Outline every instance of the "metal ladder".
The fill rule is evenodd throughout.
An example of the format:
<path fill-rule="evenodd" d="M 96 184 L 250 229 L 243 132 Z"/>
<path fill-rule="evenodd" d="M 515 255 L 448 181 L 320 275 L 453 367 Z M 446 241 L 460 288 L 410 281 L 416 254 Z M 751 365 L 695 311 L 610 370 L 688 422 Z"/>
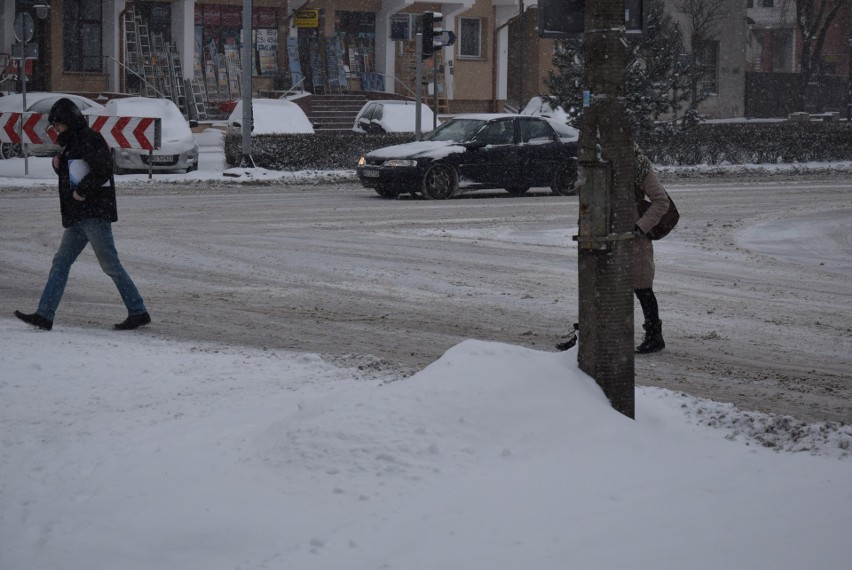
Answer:
<path fill-rule="evenodd" d="M 170 90 L 172 95 L 171 99 L 178 107 L 185 116 L 189 116 L 189 108 L 185 90 L 183 69 L 180 55 L 166 44 L 166 48 L 168 51 L 168 82 L 170 85 Z"/>
<path fill-rule="evenodd" d="M 204 88 L 204 75 L 202 67 L 202 58 L 197 48 L 194 55 L 193 70 L 192 78 L 185 80 L 187 88 L 190 117 L 199 120 L 208 120 L 206 105 L 207 98 Z"/>
<path fill-rule="evenodd" d="M 141 75 L 145 81 L 141 89 L 143 97 L 157 97 L 155 85 L 158 88 L 160 83 L 156 67 L 153 63 L 152 59 L 151 44 L 147 25 L 141 23 L 141 15 L 135 15 L 136 27 L 138 31 L 138 40 L 141 68 Z"/>

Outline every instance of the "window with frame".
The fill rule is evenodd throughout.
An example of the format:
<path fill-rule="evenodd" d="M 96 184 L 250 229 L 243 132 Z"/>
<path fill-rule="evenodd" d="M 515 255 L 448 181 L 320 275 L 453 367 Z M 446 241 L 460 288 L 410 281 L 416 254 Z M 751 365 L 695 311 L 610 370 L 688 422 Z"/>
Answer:
<path fill-rule="evenodd" d="M 526 143 L 546 143 L 555 141 L 555 135 L 553 129 L 542 120 L 530 119 L 519 119 L 521 130 L 521 142 Z"/>
<path fill-rule="evenodd" d="M 63 7 L 64 56 L 63 67 L 65 71 L 78 72 L 103 72 L 102 35 L 102 2 L 90 0 L 64 0 Z"/>
<path fill-rule="evenodd" d="M 718 64 L 719 46 L 720 42 L 717 40 L 703 40 L 698 42 L 695 47 L 695 52 L 697 68 L 701 73 L 701 78 L 699 84 L 699 89 L 702 94 L 707 95 L 718 93 Z"/>
<path fill-rule="evenodd" d="M 482 20 L 479 18 L 460 18 L 459 30 L 460 32 L 458 57 L 476 59 L 482 58 Z"/>
<path fill-rule="evenodd" d="M 762 0 L 762 6 L 766 8 L 770 8 L 774 7 L 774 0 Z"/>
<path fill-rule="evenodd" d="M 746 5 L 747 8 L 749 9 L 754 8 L 754 0 L 747 0 Z"/>
<path fill-rule="evenodd" d="M 502 145 L 513 144 L 514 138 L 513 122 L 510 118 L 489 123 L 476 134 L 475 140 L 483 142 L 487 145 Z"/>

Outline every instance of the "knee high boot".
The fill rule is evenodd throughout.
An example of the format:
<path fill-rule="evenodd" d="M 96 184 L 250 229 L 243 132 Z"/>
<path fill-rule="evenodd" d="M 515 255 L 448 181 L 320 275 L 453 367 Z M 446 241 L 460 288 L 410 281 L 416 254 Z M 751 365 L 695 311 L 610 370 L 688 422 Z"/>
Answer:
<path fill-rule="evenodd" d="M 665 348 L 665 342 L 662 335 L 662 324 L 659 318 L 658 305 L 656 298 L 651 288 L 645 289 L 635 289 L 634 291 L 640 302 L 645 319 L 643 326 L 645 332 L 645 336 L 642 343 L 636 348 L 636 352 L 641 354 L 657 352 Z"/>

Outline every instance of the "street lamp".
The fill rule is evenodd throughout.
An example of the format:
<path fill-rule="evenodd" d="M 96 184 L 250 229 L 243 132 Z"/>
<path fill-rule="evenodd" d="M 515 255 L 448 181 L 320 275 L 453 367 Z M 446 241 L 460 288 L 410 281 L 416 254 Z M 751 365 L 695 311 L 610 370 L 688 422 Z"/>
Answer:
<path fill-rule="evenodd" d="M 15 37 L 20 43 L 21 49 L 18 70 L 21 81 L 22 105 L 22 116 L 19 126 L 19 136 L 22 135 L 23 119 L 27 109 L 26 100 L 26 76 L 27 44 L 33 37 L 35 28 L 32 16 L 26 12 L 17 13 L 14 24 Z M 33 6 L 37 17 L 41 20 L 45 19 L 49 14 L 50 7 L 47 5 L 40 4 Z M 28 175 L 28 145 L 22 141 L 22 148 L 25 165 L 25 175 Z"/>

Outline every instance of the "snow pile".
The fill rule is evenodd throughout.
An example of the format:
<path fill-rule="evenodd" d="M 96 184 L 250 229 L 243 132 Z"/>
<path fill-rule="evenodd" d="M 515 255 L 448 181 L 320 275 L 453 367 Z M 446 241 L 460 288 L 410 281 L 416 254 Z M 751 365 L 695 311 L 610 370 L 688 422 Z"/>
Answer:
<path fill-rule="evenodd" d="M 830 438 L 813 441 L 809 451 L 832 457 L 784 452 L 798 436 L 780 430 L 774 450 L 725 439 L 732 426 L 758 431 L 762 418 L 658 389 L 638 390 L 636 422 L 613 411 L 595 383 L 576 368 L 576 349 L 555 353 L 475 340 L 464 341 L 414 376 L 402 379 L 378 359 L 352 359 L 353 368 L 336 366 L 315 355 L 164 341 L 153 337 L 156 327 L 128 334 L 66 327 L 47 333 L 29 329 L 16 321 L 0 318 L 0 537 L 0 568 L 179 568 L 183 570 L 286 568 L 326 570 L 330 568 L 603 569 L 622 567 L 714 570 L 718 568 L 844 568 L 852 555 L 847 529 L 852 528 L 852 473 L 848 455 L 837 454 Z"/>

